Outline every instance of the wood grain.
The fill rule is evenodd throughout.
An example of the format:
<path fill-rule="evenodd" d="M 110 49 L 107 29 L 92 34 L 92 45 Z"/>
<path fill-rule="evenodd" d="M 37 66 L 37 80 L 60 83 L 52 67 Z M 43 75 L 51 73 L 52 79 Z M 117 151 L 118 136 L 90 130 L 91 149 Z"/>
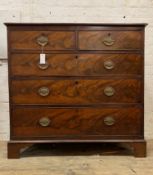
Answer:
<path fill-rule="evenodd" d="M 79 31 L 79 49 L 82 50 L 137 50 L 142 49 L 142 35 L 141 31 Z M 103 42 L 104 38 L 109 34 L 111 34 L 112 39 L 115 41 L 113 45 L 111 46 L 105 46 Z"/>
<path fill-rule="evenodd" d="M 11 59 L 11 71 L 13 76 L 100 76 L 109 75 L 113 76 L 120 75 L 141 75 L 142 71 L 142 65 L 143 59 L 141 55 L 139 54 L 47 54 L 46 57 L 46 61 L 48 65 L 48 67 L 47 68 L 43 70 L 39 68 L 40 56 L 39 54 L 12 54 Z M 106 61 L 110 61 L 114 63 L 114 68 L 109 70 L 104 67 L 104 65 Z"/>
<path fill-rule="evenodd" d="M 18 49 L 29 50 L 27 49 L 36 50 L 42 50 L 41 46 L 37 43 L 37 38 L 42 35 L 47 36 L 49 41 L 48 43 L 44 48 L 44 50 L 70 50 L 75 49 L 75 33 L 72 31 L 11 31 L 10 34 L 10 43 L 11 49 Z"/>
<path fill-rule="evenodd" d="M 110 79 L 112 80 L 102 79 L 87 79 L 83 80 L 79 79 L 75 79 L 73 80 L 16 80 L 12 81 L 12 86 L 11 90 L 13 103 L 18 104 L 52 104 L 57 105 L 61 104 L 70 105 L 80 104 L 84 105 L 89 104 L 114 103 L 140 103 L 141 101 L 141 81 L 134 79 L 124 79 L 116 80 Z M 42 87 L 47 87 L 50 91 L 49 95 L 44 97 L 40 96 L 38 93 L 38 89 Z M 114 95 L 110 97 L 109 95 L 109 97 L 104 94 L 104 90 L 107 86 L 113 87 L 115 91 Z"/>
<path fill-rule="evenodd" d="M 34 108 L 17 108 L 13 110 L 12 120 L 13 132 L 13 136 L 34 137 L 42 137 L 40 136 L 49 137 L 66 135 L 70 136 L 81 135 L 139 135 L 141 132 L 141 120 L 142 112 L 141 108 L 134 107 L 126 108 L 83 108 L 76 108 L 72 109 L 56 108 L 57 109 L 49 108 Z M 42 127 L 39 123 L 39 120 L 43 117 L 48 117 L 51 121 L 50 125 L 46 127 Z M 115 124 L 111 126 L 107 126 L 104 122 L 104 118 L 108 116 L 112 116 L 115 120 Z"/>

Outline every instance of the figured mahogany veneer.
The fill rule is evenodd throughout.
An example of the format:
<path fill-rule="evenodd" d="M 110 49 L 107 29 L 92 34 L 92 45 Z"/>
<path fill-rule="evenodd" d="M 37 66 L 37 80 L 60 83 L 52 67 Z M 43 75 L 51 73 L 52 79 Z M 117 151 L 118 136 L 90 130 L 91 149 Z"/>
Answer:
<path fill-rule="evenodd" d="M 133 50 L 142 49 L 143 46 L 142 43 L 143 36 L 141 31 L 80 31 L 79 34 L 79 49 L 82 50 Z M 103 43 L 106 36 L 109 35 L 110 35 L 112 39 L 113 41 L 114 39 L 114 44 L 113 44 L 110 46 L 109 47 Z"/>
<path fill-rule="evenodd" d="M 142 85 L 140 80 L 134 79 L 108 79 L 110 80 L 102 79 L 87 79 L 81 80 L 83 79 L 63 80 L 54 80 L 13 80 L 11 85 L 12 87 L 11 91 L 12 95 L 12 102 L 16 104 L 44 104 L 57 105 L 61 104 L 68 105 L 76 105 L 74 104 L 83 105 L 91 104 L 114 103 L 137 103 L 141 102 L 141 89 Z M 49 94 L 44 97 L 39 94 L 39 89 L 43 87 L 49 88 Z M 114 89 L 114 93 L 111 97 L 106 95 L 104 91 L 106 87 L 111 87 Z"/>
<path fill-rule="evenodd" d="M 110 53 L 104 54 L 94 54 L 90 53 L 92 54 L 48 54 L 46 55 L 47 59 L 48 67 L 43 70 L 39 67 L 39 54 L 12 54 L 11 57 L 11 74 L 14 76 L 62 76 L 60 77 L 67 76 L 93 76 L 120 75 L 141 75 L 142 73 L 143 58 L 141 54 L 132 54 L 134 53 L 128 54 L 108 54 Z M 110 61 L 114 63 L 114 68 L 112 69 L 107 69 L 106 70 L 105 65 L 108 61 Z"/>
<path fill-rule="evenodd" d="M 42 35 L 48 38 L 48 42 L 45 48 L 45 50 L 70 50 L 75 49 L 75 32 L 59 31 L 12 31 L 14 32 L 10 32 L 10 44 L 12 49 L 21 49 L 25 50 L 27 49 L 36 50 L 40 50 L 41 48 L 37 43 L 37 38 Z"/>
<path fill-rule="evenodd" d="M 61 108 L 25 108 L 21 107 L 23 108 L 18 108 L 13 110 L 12 127 L 13 125 L 12 133 L 13 137 L 17 139 L 24 136 L 26 140 L 31 138 L 36 139 L 39 137 L 48 137 L 48 138 L 65 136 L 66 137 L 73 137 L 73 135 L 79 136 L 83 136 L 85 135 L 89 136 L 96 135 L 102 138 L 107 136 L 109 139 L 109 136 L 123 136 L 127 135 L 128 138 L 133 138 L 138 136 L 142 133 L 141 127 L 142 109 L 134 107 L 126 108 L 110 108 L 106 107 L 102 108 L 69 108 L 65 109 Z M 39 124 L 39 120 L 45 116 L 51 121 L 47 127 L 43 127 Z M 110 125 L 105 124 L 104 120 L 108 116 L 112 117 L 114 121 L 114 124 Z"/>
<path fill-rule="evenodd" d="M 10 140 L 8 143 L 8 158 L 19 158 L 21 148 L 37 143 L 76 142 L 115 142 L 128 143 L 131 147 L 136 157 L 146 157 L 146 143 L 144 139 L 144 30 L 145 24 L 47 24 L 29 24 L 7 23 L 8 37 L 8 50 L 10 109 Z M 46 54 L 46 62 L 40 65 L 40 53 Z"/>

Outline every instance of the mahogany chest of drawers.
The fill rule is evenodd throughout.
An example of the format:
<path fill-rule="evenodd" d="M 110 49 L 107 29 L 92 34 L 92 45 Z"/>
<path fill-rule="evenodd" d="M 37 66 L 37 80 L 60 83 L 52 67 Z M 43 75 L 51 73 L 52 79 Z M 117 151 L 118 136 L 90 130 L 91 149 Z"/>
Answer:
<path fill-rule="evenodd" d="M 146 154 L 146 143 L 144 139 L 144 32 L 145 24 L 29 24 L 7 23 L 8 37 L 9 86 L 10 102 L 10 140 L 8 143 L 8 158 L 19 158 L 20 148 L 37 143 L 76 142 L 122 142 L 127 143 L 131 146 L 136 157 L 144 157 Z"/>

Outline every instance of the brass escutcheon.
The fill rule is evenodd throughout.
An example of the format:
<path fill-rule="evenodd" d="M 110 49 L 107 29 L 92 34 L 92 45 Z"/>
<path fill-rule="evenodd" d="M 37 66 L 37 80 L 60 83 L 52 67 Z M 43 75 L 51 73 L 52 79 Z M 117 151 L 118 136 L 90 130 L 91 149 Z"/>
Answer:
<path fill-rule="evenodd" d="M 51 121 L 48 117 L 42 117 L 41 119 L 40 117 L 39 123 L 41 126 L 46 127 L 50 125 Z"/>
<path fill-rule="evenodd" d="M 49 95 L 50 91 L 48 87 L 42 87 L 38 89 L 38 93 L 39 95 L 44 97 Z"/>
<path fill-rule="evenodd" d="M 109 97 L 114 95 L 115 93 L 115 91 L 113 87 L 109 86 L 108 86 L 104 88 L 104 93 L 106 96 L 110 96 Z"/>
<path fill-rule="evenodd" d="M 111 126 L 115 124 L 115 120 L 112 116 L 108 116 L 104 118 L 104 123 L 109 126 Z"/>

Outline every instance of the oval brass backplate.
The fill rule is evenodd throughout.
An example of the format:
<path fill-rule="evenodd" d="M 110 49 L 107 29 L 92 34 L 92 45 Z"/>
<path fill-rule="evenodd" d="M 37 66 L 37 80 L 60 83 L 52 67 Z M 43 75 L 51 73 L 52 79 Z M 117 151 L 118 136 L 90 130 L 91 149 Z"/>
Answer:
<path fill-rule="evenodd" d="M 109 86 L 108 86 L 104 88 L 104 93 L 106 96 L 110 96 L 109 97 L 114 95 L 115 93 L 115 89 L 113 87 Z"/>
<path fill-rule="evenodd" d="M 112 46 L 115 42 L 114 38 L 113 40 L 111 34 L 109 32 L 108 36 L 106 36 L 103 40 L 103 44 L 107 46 Z"/>
<path fill-rule="evenodd" d="M 104 123 L 109 126 L 111 126 L 115 124 L 115 120 L 112 116 L 108 116 L 104 118 Z"/>
<path fill-rule="evenodd" d="M 114 68 L 115 66 L 114 62 L 110 60 L 108 60 L 104 62 L 104 67 L 108 70 L 110 70 Z"/>
<path fill-rule="evenodd" d="M 46 62 L 47 63 L 43 64 L 38 63 L 38 68 L 42 70 L 46 70 L 49 66 L 50 65 Z"/>
<path fill-rule="evenodd" d="M 39 95 L 44 97 L 49 95 L 50 91 L 48 87 L 42 87 L 38 89 L 38 93 Z"/>
<path fill-rule="evenodd" d="M 46 127 L 50 125 L 51 121 L 48 117 L 42 117 L 41 119 L 40 117 L 39 123 L 41 126 Z"/>
<path fill-rule="evenodd" d="M 37 42 L 39 45 L 43 47 L 48 44 L 48 40 L 49 41 L 47 36 L 42 35 L 37 38 Z"/>

